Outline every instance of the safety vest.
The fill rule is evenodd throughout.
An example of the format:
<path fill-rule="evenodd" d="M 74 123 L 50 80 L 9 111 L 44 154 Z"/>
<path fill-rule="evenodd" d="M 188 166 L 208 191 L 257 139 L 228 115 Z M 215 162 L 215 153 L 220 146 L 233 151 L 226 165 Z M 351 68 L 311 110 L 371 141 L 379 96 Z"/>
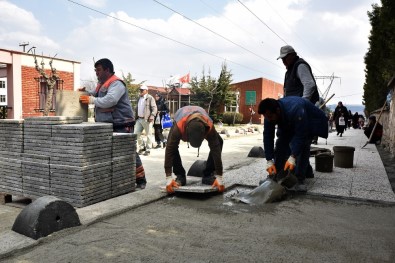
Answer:
<path fill-rule="evenodd" d="M 213 122 L 212 120 L 204 109 L 198 106 L 186 106 L 181 108 L 175 113 L 174 118 L 174 119 L 181 134 L 182 138 L 183 141 L 187 141 L 187 137 L 186 130 L 187 125 L 190 120 L 197 118 L 201 120 L 209 127 L 209 129 L 206 134 L 210 132 L 213 127 Z"/>
<path fill-rule="evenodd" d="M 104 84 L 98 83 L 95 92 L 96 90 L 96 95 L 101 87 L 106 88 L 108 88 L 112 82 L 117 81 L 115 80 L 119 80 L 121 81 L 125 84 L 122 80 L 115 75 L 113 75 L 108 79 L 103 83 Z"/>

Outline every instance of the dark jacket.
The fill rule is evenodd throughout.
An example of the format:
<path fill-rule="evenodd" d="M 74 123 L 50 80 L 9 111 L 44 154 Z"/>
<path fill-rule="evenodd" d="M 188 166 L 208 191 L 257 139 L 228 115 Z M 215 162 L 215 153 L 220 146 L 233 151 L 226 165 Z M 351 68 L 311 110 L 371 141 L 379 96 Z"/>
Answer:
<path fill-rule="evenodd" d="M 375 143 L 381 140 L 382 139 L 383 131 L 383 126 L 379 123 L 377 123 L 377 124 L 371 139 L 369 142 L 370 143 Z M 373 123 L 369 123 L 368 128 L 367 126 L 364 132 L 364 133 L 366 136 L 366 137 L 370 138 L 372 132 L 375 124 L 376 122 Z"/>
<path fill-rule="evenodd" d="M 156 101 L 157 109 L 157 113 L 155 117 L 155 121 L 159 116 L 160 123 L 158 123 L 154 122 L 154 125 L 160 125 L 161 127 L 162 118 L 165 114 L 169 112 L 169 110 L 167 106 L 166 102 L 162 96 L 160 95 L 159 94 L 160 99 Z"/>
<path fill-rule="evenodd" d="M 300 153 L 305 140 L 309 140 L 314 136 L 318 136 L 324 138 L 328 138 L 328 119 L 323 111 L 318 108 L 313 104 L 305 99 L 298 97 L 291 96 L 280 99 L 278 101 L 280 107 L 281 119 L 277 126 L 277 137 L 284 136 L 290 139 L 291 154 L 296 156 Z M 264 144 L 266 159 L 271 161 L 274 157 L 274 149 L 275 127 L 276 125 L 265 119 L 264 122 Z"/>
<path fill-rule="evenodd" d="M 349 117 L 351 117 L 352 116 L 348 116 L 348 109 L 343 105 L 341 106 L 337 106 L 335 109 L 334 114 L 335 124 L 338 125 L 339 125 L 339 117 L 343 116 L 342 115 L 342 112 L 346 123 L 347 123 Z"/>
<path fill-rule="evenodd" d="M 314 81 L 315 81 L 311 68 L 307 62 L 301 58 L 297 57 L 297 58 L 293 64 L 289 66 L 285 75 L 284 86 L 284 97 L 293 96 L 303 97 L 304 87 L 300 79 L 298 78 L 297 73 L 297 69 L 300 64 L 305 64 L 308 68 Z M 319 97 L 317 85 L 316 84 L 314 88 L 314 92 L 312 95 L 310 99 L 310 100 L 314 105 L 319 99 Z"/>

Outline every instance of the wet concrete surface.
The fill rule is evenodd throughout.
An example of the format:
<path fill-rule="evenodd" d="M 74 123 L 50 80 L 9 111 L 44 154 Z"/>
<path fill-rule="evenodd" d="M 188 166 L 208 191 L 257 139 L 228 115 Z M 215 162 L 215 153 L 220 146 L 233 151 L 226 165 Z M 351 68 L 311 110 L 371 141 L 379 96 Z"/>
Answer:
<path fill-rule="evenodd" d="M 223 195 L 216 195 L 201 199 L 184 196 L 172 196 L 150 204 L 88 226 L 64 231 L 44 240 L 33 249 L 21 255 L 15 254 L 4 262 L 173 262 L 394 262 L 395 228 L 394 224 L 395 206 L 374 204 L 343 200 L 317 198 L 305 195 L 292 196 L 285 201 L 256 206 L 252 206 L 233 202 Z"/>
<path fill-rule="evenodd" d="M 256 206 L 252 206 L 235 202 L 231 199 L 233 189 L 223 195 L 214 194 L 203 196 L 176 195 L 143 205 L 121 214 L 105 218 L 99 222 L 58 232 L 42 240 L 32 248 L 27 248 L 20 252 L 16 251 L 3 262 L 237 262 L 285 262 L 392 262 L 395 257 L 395 205 L 304 195 L 287 195 L 285 201 Z M 259 164 L 265 160 L 241 158 L 242 147 L 249 149 L 251 144 L 239 142 L 223 155 L 234 161 L 225 168 L 227 172 L 255 163 Z M 157 169 L 150 165 L 150 182 L 149 187 L 158 191 L 158 185 L 164 186 L 162 163 Z M 255 176 L 250 175 L 256 170 L 250 168 L 249 173 L 243 173 L 243 182 L 247 182 L 250 187 L 263 178 L 262 165 Z M 152 156 L 145 157 L 147 161 L 155 162 L 158 158 L 153 152 Z M 380 153 L 389 178 L 393 173 L 387 171 L 388 166 Z M 262 143 L 261 134 L 256 141 L 257 145 Z M 192 160 L 196 160 L 196 152 L 192 152 Z M 248 185 L 237 190 L 249 190 Z M 124 201 L 132 202 L 135 198 L 131 198 Z M 137 192 L 130 195 L 134 197 L 141 192 Z M 390 165 L 394 161 L 388 156 Z M 150 193 L 144 190 L 144 197 Z M 102 212 L 103 206 L 96 207 Z"/>

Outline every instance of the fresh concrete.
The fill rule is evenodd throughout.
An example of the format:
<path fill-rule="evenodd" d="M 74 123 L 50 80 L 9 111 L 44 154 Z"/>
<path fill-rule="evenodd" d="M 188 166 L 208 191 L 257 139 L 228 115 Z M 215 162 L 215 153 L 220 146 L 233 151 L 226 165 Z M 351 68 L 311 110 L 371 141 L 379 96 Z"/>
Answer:
<path fill-rule="evenodd" d="M 330 133 L 329 140 L 319 139 L 319 147 L 327 147 L 331 149 L 334 145 L 355 146 L 354 161 L 354 168 L 340 168 L 334 167 L 332 173 L 320 173 L 315 171 L 315 179 L 307 179 L 308 185 L 308 194 L 322 196 L 327 196 L 344 199 L 371 201 L 384 204 L 395 204 L 395 197 L 393 193 L 385 170 L 375 145 L 368 144 L 365 149 L 360 149 L 366 140 L 362 130 L 346 130 L 342 138 L 337 137 L 335 133 Z M 163 163 L 164 149 L 151 150 L 151 156 L 141 156 L 146 172 L 148 182 L 147 189 L 127 194 L 85 207 L 77 209 L 82 224 L 86 226 L 144 205 L 161 199 L 167 196 L 163 189 L 165 182 Z M 262 145 L 262 133 L 245 135 L 236 134 L 232 130 L 229 137 L 224 137 L 223 159 L 225 170 L 224 179 L 227 187 L 236 184 L 240 184 L 253 186 L 257 185 L 259 180 L 266 177 L 265 165 L 267 161 L 261 158 L 248 158 L 247 154 L 252 147 Z M 0 236 L 0 258 L 10 254 L 13 250 L 19 250 L 36 244 L 30 239 L 21 237 L 4 227 L 4 224 L 9 225 L 10 230 L 13 223 L 12 216 L 17 217 L 18 209 L 2 213 L 3 209 L 9 210 L 9 205 L 0 206 L 0 221 L 2 225 Z M 208 156 L 208 145 L 204 143 L 200 150 L 200 156 L 196 158 L 198 149 L 187 148 L 187 143 L 181 143 L 180 148 L 184 166 L 187 171 L 195 160 L 203 160 Z M 198 179 L 188 177 L 188 183 L 200 181 Z M 9 241 L 15 239 L 14 247 Z M 314 168 L 314 156 L 311 161 Z M 6 214 L 6 221 L 2 218 Z"/>

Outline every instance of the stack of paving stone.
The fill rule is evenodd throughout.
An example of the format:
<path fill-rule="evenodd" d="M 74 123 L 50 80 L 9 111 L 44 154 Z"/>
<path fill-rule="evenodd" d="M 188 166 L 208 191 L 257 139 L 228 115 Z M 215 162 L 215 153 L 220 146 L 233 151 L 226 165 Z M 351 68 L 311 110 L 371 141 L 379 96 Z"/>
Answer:
<path fill-rule="evenodd" d="M 137 136 L 135 134 L 121 133 L 113 133 L 112 140 L 112 167 L 111 196 L 113 197 L 128 193 L 135 190 L 136 174 L 136 140 Z"/>
<path fill-rule="evenodd" d="M 22 156 L 23 194 L 25 196 L 31 198 L 36 198 L 50 194 L 50 167 L 52 140 L 52 130 L 54 126 L 78 123 L 82 123 L 82 117 L 51 116 L 45 117 L 30 117 L 25 119 L 24 124 L 24 152 Z"/>
<path fill-rule="evenodd" d="M 111 198 L 111 162 L 112 140 L 112 124 L 100 123 L 82 123 L 80 124 L 58 125 L 52 127 L 52 132 L 50 153 L 51 157 L 50 171 L 51 175 L 51 194 L 60 198 L 76 207 L 82 207 Z"/>
<path fill-rule="evenodd" d="M 21 155 L 23 151 L 23 120 L 17 120 L 1 119 L 0 122 L 0 192 L 18 195 L 22 195 L 22 172 Z"/>
<path fill-rule="evenodd" d="M 22 156 L 22 163 L 23 185 L 23 195 L 32 198 L 38 198 L 50 194 L 50 157 L 48 156 L 35 154 L 23 153 Z"/>

